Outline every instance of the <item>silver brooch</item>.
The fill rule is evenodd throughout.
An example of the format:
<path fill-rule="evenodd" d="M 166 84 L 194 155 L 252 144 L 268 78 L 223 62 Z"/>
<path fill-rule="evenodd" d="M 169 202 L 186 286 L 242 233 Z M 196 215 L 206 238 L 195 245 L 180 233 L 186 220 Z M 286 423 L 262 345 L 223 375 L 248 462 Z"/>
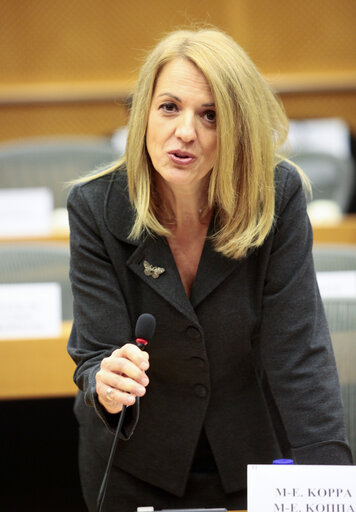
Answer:
<path fill-rule="evenodd" d="M 165 269 L 163 268 L 151 265 L 150 263 L 145 260 L 144 261 L 144 273 L 146 276 L 150 276 L 156 279 L 162 274 L 165 272 Z"/>

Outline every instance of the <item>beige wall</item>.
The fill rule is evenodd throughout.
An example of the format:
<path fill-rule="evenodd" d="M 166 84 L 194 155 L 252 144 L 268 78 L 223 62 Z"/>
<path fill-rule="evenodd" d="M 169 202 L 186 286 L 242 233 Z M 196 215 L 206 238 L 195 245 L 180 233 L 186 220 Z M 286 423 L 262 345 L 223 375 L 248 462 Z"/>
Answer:
<path fill-rule="evenodd" d="M 126 122 L 126 110 L 121 101 L 134 82 L 145 49 L 150 48 L 161 35 L 177 26 L 206 23 L 216 25 L 229 33 L 244 47 L 261 70 L 280 92 L 288 113 L 292 117 L 342 116 L 356 132 L 356 0 L 301 0 L 297 2 L 278 0 L 183 0 L 176 2 L 164 0 L 0 0 L 0 140 L 44 134 L 91 133 L 107 134 Z"/>

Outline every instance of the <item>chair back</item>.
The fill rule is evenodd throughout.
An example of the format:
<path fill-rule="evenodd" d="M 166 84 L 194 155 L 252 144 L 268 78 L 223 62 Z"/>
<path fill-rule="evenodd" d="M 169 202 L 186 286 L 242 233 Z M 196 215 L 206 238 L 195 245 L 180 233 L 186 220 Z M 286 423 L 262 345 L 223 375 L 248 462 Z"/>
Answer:
<path fill-rule="evenodd" d="M 73 316 L 72 307 L 72 294 L 69 276 L 69 249 L 67 245 L 27 244 L 15 244 L 0 245 L 0 283 L 6 284 L 17 283 L 57 282 L 61 285 L 62 308 L 62 320 L 72 320 Z"/>
<path fill-rule="evenodd" d="M 313 200 L 330 200 L 336 202 L 343 213 L 348 212 L 352 198 L 355 182 L 355 175 L 354 164 L 352 159 L 338 157 L 327 153 L 309 152 L 300 152 L 292 157 L 292 161 L 296 163 L 305 173 L 309 178 L 311 182 L 313 194 Z"/>
<path fill-rule="evenodd" d="M 76 137 L 46 137 L 21 140 L 14 142 L 0 144 L 0 188 L 41 187 L 47 187 L 53 192 L 54 202 L 54 208 L 65 208 L 68 192 L 67 183 L 92 171 L 110 164 L 120 156 L 117 149 L 112 146 L 109 140 L 103 137 Z"/>
<path fill-rule="evenodd" d="M 329 327 L 338 371 L 344 408 L 347 433 L 354 459 L 356 462 L 356 297 L 349 294 L 334 296 L 324 296 L 321 288 L 322 298 Z M 314 246 L 313 253 L 316 272 L 354 272 L 356 280 L 356 247 L 349 246 L 345 247 L 339 246 Z"/>

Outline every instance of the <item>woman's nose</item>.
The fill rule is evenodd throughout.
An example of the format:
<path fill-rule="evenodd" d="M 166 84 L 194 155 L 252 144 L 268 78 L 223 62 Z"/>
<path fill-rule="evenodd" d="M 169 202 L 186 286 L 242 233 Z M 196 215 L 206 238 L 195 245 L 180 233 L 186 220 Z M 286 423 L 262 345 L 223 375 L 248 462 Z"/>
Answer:
<path fill-rule="evenodd" d="M 175 131 L 176 136 L 185 142 L 190 142 L 196 139 L 197 134 L 196 133 L 195 119 L 193 114 L 187 113 L 183 113 L 179 118 L 177 122 L 176 133 Z"/>

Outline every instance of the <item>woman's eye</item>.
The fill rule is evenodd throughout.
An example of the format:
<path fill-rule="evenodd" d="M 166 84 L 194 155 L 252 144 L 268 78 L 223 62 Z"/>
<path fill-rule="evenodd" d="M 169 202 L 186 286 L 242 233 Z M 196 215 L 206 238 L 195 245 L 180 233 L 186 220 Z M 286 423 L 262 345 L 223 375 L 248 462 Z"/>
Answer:
<path fill-rule="evenodd" d="M 161 109 L 165 112 L 170 113 L 175 112 L 177 109 L 176 105 L 174 103 L 170 102 L 167 102 L 160 105 L 160 109 Z"/>
<path fill-rule="evenodd" d="M 216 120 L 216 112 L 213 110 L 209 110 L 204 112 L 204 116 L 207 121 L 211 123 L 214 123 Z"/>

